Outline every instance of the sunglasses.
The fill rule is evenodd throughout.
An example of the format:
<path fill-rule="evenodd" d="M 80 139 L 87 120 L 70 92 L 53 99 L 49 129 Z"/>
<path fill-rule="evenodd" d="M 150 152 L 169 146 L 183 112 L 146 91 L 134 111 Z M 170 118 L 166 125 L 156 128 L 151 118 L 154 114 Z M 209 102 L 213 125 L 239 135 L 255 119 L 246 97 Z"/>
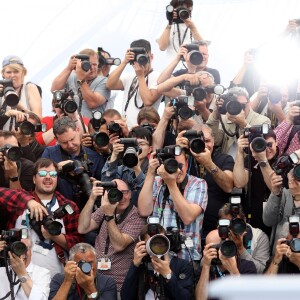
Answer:
<path fill-rule="evenodd" d="M 272 148 L 273 142 L 270 142 L 266 143 L 266 145 L 268 148 Z"/>
<path fill-rule="evenodd" d="M 50 177 L 55 178 L 57 177 L 57 171 L 51 171 L 41 170 L 36 173 L 41 177 L 46 177 L 47 175 L 48 173 Z"/>

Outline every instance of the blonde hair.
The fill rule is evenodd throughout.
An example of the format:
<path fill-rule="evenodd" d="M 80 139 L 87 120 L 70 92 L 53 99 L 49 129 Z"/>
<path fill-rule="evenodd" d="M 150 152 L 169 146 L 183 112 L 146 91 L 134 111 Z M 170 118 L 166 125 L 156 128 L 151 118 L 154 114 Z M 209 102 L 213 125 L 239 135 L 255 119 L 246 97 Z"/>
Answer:
<path fill-rule="evenodd" d="M 2 70 L 2 76 L 3 76 L 6 69 L 7 68 L 11 68 L 12 70 L 22 72 L 24 75 L 25 77 L 27 73 L 27 69 L 22 65 L 18 64 L 8 64 L 10 65 L 6 65 Z"/>

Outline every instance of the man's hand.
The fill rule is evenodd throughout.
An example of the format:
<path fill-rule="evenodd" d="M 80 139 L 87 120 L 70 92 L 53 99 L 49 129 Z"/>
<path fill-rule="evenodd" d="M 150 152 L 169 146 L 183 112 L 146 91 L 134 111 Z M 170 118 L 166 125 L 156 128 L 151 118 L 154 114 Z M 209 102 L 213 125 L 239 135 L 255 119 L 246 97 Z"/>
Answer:
<path fill-rule="evenodd" d="M 180 169 L 177 169 L 176 173 L 170 174 L 165 170 L 165 166 L 163 164 L 159 166 L 157 170 L 157 173 L 167 185 L 174 183 L 176 183 L 176 180 L 180 172 Z"/>
<path fill-rule="evenodd" d="M 212 160 L 211 153 L 209 149 L 205 148 L 203 152 L 199 153 L 196 153 L 194 152 L 190 149 L 191 154 L 193 155 L 198 163 L 204 166 L 204 168 L 208 169 L 209 171 L 213 166 L 214 164 Z"/>
<path fill-rule="evenodd" d="M 266 151 L 267 150 L 265 150 L 261 152 L 255 152 L 252 147 L 252 142 L 250 145 L 250 149 L 252 153 L 252 155 L 258 163 L 259 162 L 260 162 L 264 160 L 267 160 Z"/>
<path fill-rule="evenodd" d="M 1 240 L 1 239 L 2 238 L 0 234 L 0 252 L 5 249 L 5 248 L 7 245 L 6 241 Z"/>
<path fill-rule="evenodd" d="M 124 151 L 124 144 L 121 144 L 119 143 L 120 139 L 119 139 L 115 141 L 116 142 L 112 144 L 113 148 L 112 154 L 110 159 L 110 163 L 111 163 L 119 159 L 119 155 Z"/>
<path fill-rule="evenodd" d="M 176 138 L 176 145 L 178 145 L 182 148 L 190 149 L 189 148 L 189 142 L 188 138 L 183 136 L 186 132 L 186 130 L 182 130 L 184 131 L 179 132 L 178 136 Z"/>
<path fill-rule="evenodd" d="M 96 185 L 101 182 L 97 180 L 93 182 L 93 186 L 89 199 L 92 199 L 94 201 L 98 198 L 96 197 L 100 197 L 104 195 L 105 189 L 103 187 L 99 186 Z"/>
<path fill-rule="evenodd" d="M 280 193 L 283 181 L 283 180 L 282 176 L 278 175 L 273 171 L 270 175 L 271 177 L 271 192 L 275 195 L 279 195 Z"/>
<path fill-rule="evenodd" d="M 95 273 L 93 267 L 92 269 L 90 273 L 91 274 L 87 274 L 83 273 L 79 267 L 77 267 L 76 272 L 76 281 L 79 286 L 85 291 L 87 295 L 91 294 L 93 292 L 97 291 L 94 280 L 95 278 Z"/>
<path fill-rule="evenodd" d="M 204 256 L 203 264 L 207 266 L 211 266 L 211 263 L 212 259 L 217 259 L 218 257 L 218 250 L 211 246 L 214 246 L 214 243 L 210 243 L 206 245 L 203 251 L 203 258 Z"/>
<path fill-rule="evenodd" d="M 182 46 L 180 47 L 179 48 L 177 54 L 177 58 L 179 61 L 182 57 L 186 60 L 187 55 L 188 51 L 186 47 Z"/>
<path fill-rule="evenodd" d="M 53 235 L 49 233 L 49 232 L 42 224 L 41 226 L 41 232 L 43 236 L 46 240 L 50 240 L 53 241 Z"/>
<path fill-rule="evenodd" d="M 147 255 L 147 251 L 145 245 L 146 244 L 145 241 L 141 241 L 137 243 L 135 247 L 134 252 L 133 264 L 137 267 L 139 267 L 141 263 L 143 258 Z"/>
<path fill-rule="evenodd" d="M 232 275 L 238 275 L 240 274 L 238 270 L 237 265 L 236 257 L 234 257 L 228 258 L 223 255 L 219 249 L 219 257 L 221 261 L 224 268 Z"/>
<path fill-rule="evenodd" d="M 20 128 L 15 128 L 17 129 L 12 129 L 12 132 L 15 133 L 16 136 L 19 144 L 22 147 L 24 147 L 29 145 L 32 139 L 32 135 L 26 135 L 21 132 Z"/>
<path fill-rule="evenodd" d="M 90 134 L 88 133 L 83 133 L 82 137 L 81 138 L 81 144 L 86 147 L 92 147 L 93 143 L 93 140 Z"/>
<path fill-rule="evenodd" d="M 277 242 L 276 247 L 274 259 L 274 260 L 278 265 L 282 260 L 284 254 L 285 256 L 288 251 L 290 251 L 290 247 L 286 244 L 286 238 L 279 238 Z"/>
<path fill-rule="evenodd" d="M 69 163 L 74 162 L 71 160 L 65 160 L 57 163 L 58 166 L 58 170 L 61 171 L 64 165 L 68 164 Z"/>
<path fill-rule="evenodd" d="M 125 55 L 124 62 L 125 63 L 127 64 L 135 59 L 135 53 L 130 49 L 128 49 Z"/>
<path fill-rule="evenodd" d="M 28 119 L 29 118 L 28 114 L 17 110 L 11 109 L 7 111 L 6 110 L 5 115 L 8 117 L 14 117 L 16 118 L 16 122 L 19 123 L 24 121 Z"/>
<path fill-rule="evenodd" d="M 75 280 L 77 268 L 77 263 L 74 261 L 67 261 L 65 266 L 64 269 L 65 278 L 64 280 L 68 282 L 73 283 Z"/>
<path fill-rule="evenodd" d="M 248 138 L 245 138 L 244 135 L 242 135 L 238 138 L 237 143 L 238 147 L 238 151 L 240 154 L 244 154 L 244 148 L 248 148 L 249 146 L 249 142 Z"/>
<path fill-rule="evenodd" d="M 238 125 L 242 128 L 245 128 L 247 125 L 247 123 L 244 110 L 243 110 L 237 115 L 232 115 L 228 113 L 226 113 L 228 120 Z"/>
<path fill-rule="evenodd" d="M 77 59 L 77 61 L 75 71 L 77 79 L 81 81 L 81 80 L 85 80 L 89 75 L 91 72 L 90 68 L 88 71 L 84 71 L 81 66 L 82 62 L 82 60 L 81 59 Z"/>
<path fill-rule="evenodd" d="M 26 269 L 25 262 L 22 255 L 21 257 L 20 257 L 16 255 L 10 251 L 8 253 L 10 261 L 10 264 L 13 270 L 18 277 L 27 275 Z"/>
<path fill-rule="evenodd" d="M 239 254 L 241 254 L 246 250 L 243 243 L 243 239 L 247 232 L 245 232 L 241 234 L 237 234 L 235 233 L 231 230 L 230 229 L 230 233 L 229 237 L 231 241 L 232 240 L 235 244 L 238 250 Z"/>
<path fill-rule="evenodd" d="M 152 152 L 150 155 L 148 169 L 147 173 L 152 175 L 154 176 L 156 175 L 156 171 L 160 165 L 160 163 L 158 159 L 158 158 L 154 157 L 156 156 L 156 152 Z"/>
<path fill-rule="evenodd" d="M 170 103 L 171 102 L 167 103 L 167 104 L 164 110 L 162 117 L 162 119 L 168 120 L 169 121 L 171 119 L 175 112 L 174 106 L 171 106 Z"/>
<path fill-rule="evenodd" d="M 5 175 L 7 178 L 12 177 L 17 177 L 18 175 L 17 163 L 16 162 L 11 160 L 4 156 L 4 165 Z"/>
<path fill-rule="evenodd" d="M 146 68 L 144 67 L 146 66 L 141 65 L 137 62 L 135 61 L 133 65 L 133 68 L 135 72 L 137 77 L 140 78 L 144 78 L 146 76 L 147 72 Z"/>
<path fill-rule="evenodd" d="M 169 262 L 169 258 L 167 253 L 165 256 L 164 254 L 164 260 L 159 258 L 155 256 L 152 256 L 151 259 L 152 265 L 154 270 L 160 274 L 160 275 L 164 276 L 171 273 L 172 272 L 170 268 Z"/>
<path fill-rule="evenodd" d="M 126 122 L 126 118 L 125 117 L 121 117 L 123 118 L 119 120 L 115 120 L 114 122 L 119 124 L 120 125 L 123 136 L 123 137 L 127 137 L 129 134 L 129 130 Z"/>
<path fill-rule="evenodd" d="M 106 190 L 103 197 L 102 196 L 102 201 L 101 205 L 104 213 L 106 215 L 113 215 L 115 212 L 117 205 L 118 207 L 119 202 L 117 202 L 113 204 L 112 205 L 108 199 L 108 194 Z"/>
<path fill-rule="evenodd" d="M 300 267 L 300 253 L 296 253 L 291 251 L 289 252 L 287 253 L 289 254 L 286 254 L 288 257 L 290 261 L 291 262 L 297 266 L 299 269 Z"/>
<path fill-rule="evenodd" d="M 189 73 L 182 75 L 183 76 L 183 80 L 191 82 L 190 83 L 190 85 L 195 85 L 195 86 L 200 84 L 201 82 L 200 78 L 201 78 L 199 74 L 187 74 Z"/>
<path fill-rule="evenodd" d="M 74 54 L 70 59 L 68 63 L 67 68 L 69 71 L 72 71 L 76 69 L 77 61 L 78 61 L 77 58 L 76 59 Z"/>
<path fill-rule="evenodd" d="M 36 221 L 42 221 L 44 217 L 44 215 L 48 215 L 48 212 L 46 208 L 35 200 L 34 199 L 27 201 L 27 208 L 29 209 L 30 213 L 30 217 L 31 219 L 35 217 Z"/>

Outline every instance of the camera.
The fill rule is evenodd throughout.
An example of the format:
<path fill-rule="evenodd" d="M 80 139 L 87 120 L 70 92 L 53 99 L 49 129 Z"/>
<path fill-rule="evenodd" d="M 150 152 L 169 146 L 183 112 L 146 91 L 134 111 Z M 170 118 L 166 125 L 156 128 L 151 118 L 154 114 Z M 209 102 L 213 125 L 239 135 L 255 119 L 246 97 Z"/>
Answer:
<path fill-rule="evenodd" d="M 91 69 L 91 65 L 89 60 L 89 56 L 85 54 L 78 54 L 74 56 L 76 57 L 74 58 L 76 58 L 81 60 L 81 68 L 86 72 L 87 72 Z"/>
<path fill-rule="evenodd" d="M 241 234 L 245 232 L 247 227 L 246 223 L 243 219 L 236 217 L 239 215 L 241 207 L 241 198 L 240 196 L 232 195 L 230 198 L 230 212 L 232 216 L 232 219 L 230 223 L 230 229 L 236 234 Z"/>
<path fill-rule="evenodd" d="M 299 216 L 297 215 L 293 215 L 289 217 L 289 232 L 292 236 L 292 239 L 290 240 L 285 241 L 286 244 L 290 246 L 292 252 L 299 253 L 300 253 L 300 239 L 298 238 L 297 237 L 299 233 Z"/>
<path fill-rule="evenodd" d="M 175 157 L 181 155 L 182 150 L 180 146 L 176 145 L 171 145 L 173 146 L 167 146 L 163 148 L 160 149 L 156 149 L 156 155 L 161 165 L 162 164 L 163 164 L 167 173 L 171 174 L 175 173 L 180 166 Z"/>
<path fill-rule="evenodd" d="M 277 175 L 281 175 L 283 179 L 283 186 L 288 189 L 288 183 L 287 174 L 294 168 L 293 174 L 296 179 L 300 178 L 300 170 L 297 164 L 299 162 L 299 158 L 297 154 L 294 152 L 289 155 L 285 154 L 284 154 L 277 158 L 275 162 L 272 166 L 273 169 Z"/>
<path fill-rule="evenodd" d="M 111 204 L 114 204 L 122 200 L 123 196 L 123 193 L 119 190 L 117 188 L 117 183 L 114 181 L 109 181 L 107 182 L 96 183 L 98 187 L 102 187 L 106 190 L 108 191 L 108 199 Z"/>
<path fill-rule="evenodd" d="M 15 107 L 19 102 L 19 97 L 14 88 L 12 83 L 12 79 L 2 79 L 4 80 L 0 80 L 0 85 L 3 85 L 3 90 L 0 95 L 0 97 L 4 97 L 6 104 L 11 107 Z"/>
<path fill-rule="evenodd" d="M 184 89 L 186 90 L 187 95 L 192 95 L 195 101 L 202 101 L 206 98 L 207 94 L 212 94 L 221 95 L 224 93 L 225 89 L 222 85 L 210 85 L 206 87 L 190 85 L 190 83 L 189 81 L 185 81 L 184 85 Z"/>
<path fill-rule="evenodd" d="M 111 134 L 115 133 L 120 136 L 121 132 L 121 128 L 120 124 L 113 121 L 112 121 L 107 125 L 107 129 L 110 133 Z"/>
<path fill-rule="evenodd" d="M 86 262 L 85 260 L 80 260 L 77 264 L 77 265 L 83 273 L 87 275 L 90 274 L 91 270 L 92 270 L 92 266 L 90 262 Z"/>
<path fill-rule="evenodd" d="M 130 62 L 131 66 L 135 61 L 137 62 L 141 65 L 144 66 L 149 62 L 149 58 L 146 49 L 143 47 L 132 47 L 131 50 L 135 54 L 135 58 L 132 60 Z"/>
<path fill-rule="evenodd" d="M 15 124 L 15 129 L 20 128 L 21 133 L 25 135 L 31 135 L 35 132 L 46 132 L 47 130 L 47 124 L 42 123 L 38 124 L 32 124 L 31 122 L 27 121 L 23 121 L 23 122 Z"/>
<path fill-rule="evenodd" d="M 238 115 L 242 110 L 242 104 L 239 103 L 236 96 L 232 94 L 228 93 L 221 96 L 219 97 L 224 100 L 223 104 L 221 108 L 219 108 L 219 113 L 222 114 L 226 114 L 227 112 L 231 115 Z"/>
<path fill-rule="evenodd" d="M 171 5 L 167 5 L 166 10 L 167 14 L 171 14 L 169 15 L 172 16 L 174 24 L 175 23 L 183 23 L 183 20 L 190 18 L 190 10 L 183 6 L 183 3 L 181 3 L 176 9 Z M 177 18 L 173 18 L 173 11 L 176 11 L 178 16 Z"/>
<path fill-rule="evenodd" d="M 151 132 L 151 134 L 153 134 L 155 130 L 154 126 L 153 126 L 147 122 L 145 124 L 144 122 L 141 126 L 141 127 L 145 128 Z"/>
<path fill-rule="evenodd" d="M 16 255 L 20 257 L 21 255 L 26 253 L 27 249 L 27 247 L 22 241 L 21 243 L 21 239 L 25 239 L 28 238 L 28 234 L 27 229 L 19 229 L 13 228 L 15 229 L 3 230 L 2 229 L 1 235 L 1 239 L 2 241 L 6 241 L 7 245 L 7 247 L 1 252 L 1 256 L 3 257 L 7 256 L 7 252 L 10 251 Z"/>
<path fill-rule="evenodd" d="M 136 138 L 120 138 L 119 144 L 124 144 L 123 160 L 123 164 L 129 168 L 131 168 L 137 165 L 138 163 L 138 155 L 140 152 L 140 150 Z"/>
<path fill-rule="evenodd" d="M 190 63 L 194 65 L 200 65 L 202 63 L 203 59 L 203 57 L 199 50 L 199 46 L 200 45 L 191 43 L 192 44 L 187 44 L 183 46 L 183 47 L 187 49 Z M 184 60 L 183 57 L 182 59 Z"/>
<path fill-rule="evenodd" d="M 300 25 L 300 19 L 296 19 L 294 20 L 299 27 Z"/>
<path fill-rule="evenodd" d="M 263 152 L 266 148 L 267 144 L 263 136 L 263 135 L 268 134 L 269 130 L 269 125 L 267 124 L 264 124 L 260 125 L 255 125 L 244 129 L 244 133 L 243 134 L 246 139 L 247 137 L 250 144 L 251 142 L 252 149 L 256 152 Z"/>
<path fill-rule="evenodd" d="M 65 89 L 63 90 L 59 90 L 53 91 L 53 95 L 55 102 L 56 100 L 55 107 L 55 108 L 59 108 L 61 109 L 63 113 L 74 113 L 77 109 L 78 108 L 77 103 L 73 100 L 74 93 L 72 90 L 68 91 Z M 70 97 L 71 97 L 71 99 L 67 99 Z"/>
<path fill-rule="evenodd" d="M 10 160 L 13 161 L 19 161 L 22 156 L 22 152 L 20 148 L 16 146 L 13 146 L 9 144 L 5 144 L 4 147 L 0 148 L 0 152 Z"/>
<path fill-rule="evenodd" d="M 73 161 L 66 164 L 62 166 L 62 174 L 66 175 L 69 179 L 73 179 L 78 186 L 80 186 L 80 188 L 83 193 L 88 198 L 90 194 L 92 189 L 92 184 L 90 180 L 89 174 L 89 170 L 88 166 L 89 162 L 83 162 L 76 160 Z M 71 173 L 75 176 L 68 176 L 68 172 L 73 172 Z"/>
<path fill-rule="evenodd" d="M 172 252 L 177 253 L 182 249 L 182 245 L 184 242 L 184 238 L 185 238 L 176 227 L 167 227 L 166 235 L 170 242 L 170 251 L 174 251 Z"/>
<path fill-rule="evenodd" d="M 63 226 L 61 222 L 54 220 L 63 218 L 64 216 L 68 214 L 70 215 L 74 213 L 74 211 L 71 205 L 67 203 L 65 203 L 53 212 L 50 212 L 49 215 L 45 216 L 44 217 L 42 221 L 36 221 L 34 218 L 29 220 L 29 223 L 33 229 L 37 234 L 40 238 L 42 240 L 44 240 L 41 230 L 41 225 L 43 225 L 51 235 L 57 236 L 61 234 L 61 230 Z"/>
<path fill-rule="evenodd" d="M 193 102 L 192 104 L 188 96 L 180 96 L 176 98 L 170 100 L 170 105 L 174 107 L 175 112 L 174 114 L 175 118 L 181 117 L 179 118 L 186 120 L 192 117 L 195 113 L 195 111 L 190 108 L 189 105 L 193 106 L 194 104 Z"/>
<path fill-rule="evenodd" d="M 186 137 L 189 141 L 189 147 L 192 151 L 196 153 L 200 153 L 204 152 L 205 148 L 205 141 L 204 136 L 202 131 L 191 130 L 187 130 L 183 135 L 183 137 Z"/>
<path fill-rule="evenodd" d="M 300 115 L 296 115 L 298 116 L 294 116 L 293 121 L 293 125 L 300 125 Z M 297 93 L 296 100 L 294 106 L 296 106 L 300 107 L 300 93 Z"/>

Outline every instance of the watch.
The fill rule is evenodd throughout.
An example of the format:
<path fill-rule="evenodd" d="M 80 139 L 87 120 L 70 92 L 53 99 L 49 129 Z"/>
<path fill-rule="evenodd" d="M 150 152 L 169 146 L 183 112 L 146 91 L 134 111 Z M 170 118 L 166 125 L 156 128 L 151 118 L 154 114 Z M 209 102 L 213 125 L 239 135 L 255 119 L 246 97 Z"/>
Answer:
<path fill-rule="evenodd" d="M 98 292 L 96 292 L 98 291 L 94 292 L 87 296 L 89 300 L 90 299 L 97 299 L 98 297 Z"/>
<path fill-rule="evenodd" d="M 80 86 L 87 81 L 84 79 L 82 80 L 77 80 L 77 84 Z"/>
<path fill-rule="evenodd" d="M 172 273 L 169 273 L 163 276 L 163 277 L 168 280 L 170 280 L 172 276 Z"/>
<path fill-rule="evenodd" d="M 108 222 L 112 220 L 113 218 L 114 220 L 114 215 L 105 215 L 104 218 L 104 220 Z"/>
<path fill-rule="evenodd" d="M 9 179 L 10 181 L 15 182 L 19 180 L 18 176 L 13 176 L 15 177 L 10 177 Z"/>
<path fill-rule="evenodd" d="M 26 276 L 22 276 L 18 277 L 18 278 L 20 282 L 21 283 L 25 283 L 29 277 L 29 275 L 24 275 Z"/>
<path fill-rule="evenodd" d="M 267 160 L 263 160 L 259 162 L 258 165 L 263 168 L 267 166 L 268 161 Z"/>

